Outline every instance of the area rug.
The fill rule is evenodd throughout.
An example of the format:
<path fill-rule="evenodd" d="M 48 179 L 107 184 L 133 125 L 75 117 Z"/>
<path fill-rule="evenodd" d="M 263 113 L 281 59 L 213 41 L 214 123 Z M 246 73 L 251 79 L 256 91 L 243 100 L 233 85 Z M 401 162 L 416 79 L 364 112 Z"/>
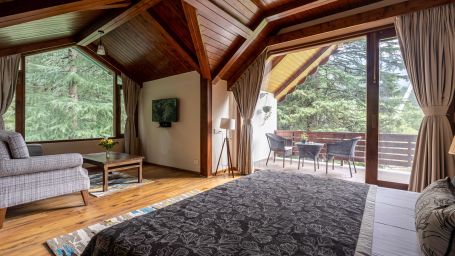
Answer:
<path fill-rule="evenodd" d="M 133 176 L 123 172 L 112 172 L 108 178 L 108 191 L 103 192 L 103 173 L 94 173 L 89 175 L 90 181 L 90 186 L 89 193 L 96 197 L 101 197 L 105 196 L 125 190 L 148 184 L 154 182 L 151 180 L 143 179 L 142 183 L 138 183 L 138 179 L 137 176 Z"/>
<path fill-rule="evenodd" d="M 127 220 L 156 210 L 167 206 L 193 196 L 200 193 L 200 190 L 192 190 L 192 191 L 185 193 L 179 195 L 165 200 L 140 209 L 132 211 L 122 215 L 109 219 L 64 235 L 59 236 L 46 241 L 46 243 L 54 254 L 58 256 L 80 256 L 92 237 L 102 230 Z"/>

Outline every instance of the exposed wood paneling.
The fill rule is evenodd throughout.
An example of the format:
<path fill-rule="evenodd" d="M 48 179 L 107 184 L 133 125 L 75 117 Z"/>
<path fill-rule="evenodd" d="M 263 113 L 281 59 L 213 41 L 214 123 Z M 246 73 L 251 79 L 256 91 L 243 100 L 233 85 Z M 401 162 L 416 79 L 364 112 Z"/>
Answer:
<path fill-rule="evenodd" d="M 213 0 L 214 4 L 215 4 L 233 17 L 249 27 L 251 27 L 254 21 L 258 19 L 261 12 L 261 9 L 249 0 Z"/>
<path fill-rule="evenodd" d="M 194 7 L 186 3 L 182 3 L 183 5 L 184 11 L 187 21 L 188 27 L 190 31 L 191 36 L 198 60 L 200 72 L 201 76 L 206 79 L 211 80 L 211 74 L 210 65 L 205 46 L 203 42 L 196 11 Z"/>
<path fill-rule="evenodd" d="M 195 51 L 185 15 L 183 8 L 182 1 L 180 0 L 166 0 L 160 2 L 148 10 L 152 15 L 173 37 L 178 39 L 183 48 L 184 48 L 190 52 L 196 57 Z"/>
<path fill-rule="evenodd" d="M 14 2 L 8 2 L 0 4 L 0 28 L 3 27 L 11 26 L 37 20 L 72 12 L 83 11 L 110 4 L 120 2 L 119 0 L 99 0 L 65 1 L 53 0 L 55 1 L 46 0 L 44 1 L 28 1 L 27 4 Z"/>
<path fill-rule="evenodd" d="M 211 2 L 210 1 L 192 0 L 184 0 L 189 4 L 193 6 L 197 9 L 199 13 L 210 20 L 214 21 L 225 29 L 234 34 L 239 35 L 245 38 L 248 38 L 252 32 L 252 30 L 238 20 L 233 17 L 228 13 Z"/>
<path fill-rule="evenodd" d="M 63 38 L 52 40 L 41 42 L 30 44 L 16 46 L 8 48 L 0 49 L 0 57 L 14 54 L 19 53 L 34 53 L 32 52 L 47 50 L 52 49 L 56 47 L 60 47 L 73 45 L 75 44 L 75 40 L 71 37 L 66 37 L 64 38 Z"/>
<path fill-rule="evenodd" d="M 101 30 L 106 34 L 132 19 L 142 12 L 145 11 L 151 7 L 156 4 L 162 0 L 141 0 L 136 4 L 126 10 L 119 15 L 103 24 L 102 26 L 95 28 L 90 27 L 87 31 L 82 32 L 78 40 L 78 44 L 85 46 L 95 41 L 98 37 L 98 31 Z"/>
<path fill-rule="evenodd" d="M 177 39 L 172 36 L 157 20 L 148 13 L 146 12 L 145 12 L 141 14 L 142 18 L 146 20 L 152 27 L 155 31 L 157 31 L 162 38 L 168 43 L 170 48 L 175 50 L 183 59 L 186 62 L 193 68 L 198 71 L 199 67 L 197 63 L 193 58 L 192 54 L 188 52 L 184 49 L 182 47 L 177 40 Z"/>
<path fill-rule="evenodd" d="M 168 42 L 153 25 L 149 20 L 140 15 L 133 19 L 104 36 L 103 41 L 109 55 L 125 67 L 130 72 L 132 76 L 142 81 L 148 81 L 195 70 L 192 66 L 185 61 L 182 61 L 182 57 L 178 51 L 174 48 Z"/>
<path fill-rule="evenodd" d="M 74 12 L 51 17 L 34 21 L 7 27 L 0 28 L 0 48 L 7 48 L 20 45 L 33 44 L 39 42 L 47 41 L 65 37 L 71 37 L 83 28 L 96 20 L 99 15 L 103 15 L 105 11 L 100 10 L 96 11 Z"/>

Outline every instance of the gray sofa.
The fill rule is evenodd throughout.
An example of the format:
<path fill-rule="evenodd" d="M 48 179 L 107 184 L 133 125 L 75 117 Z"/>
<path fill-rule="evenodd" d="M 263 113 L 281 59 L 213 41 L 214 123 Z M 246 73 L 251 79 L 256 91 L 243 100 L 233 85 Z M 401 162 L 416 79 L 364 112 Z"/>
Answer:
<path fill-rule="evenodd" d="M 88 205 L 88 191 L 90 183 L 87 171 L 82 166 L 83 160 L 81 154 L 65 154 L 42 156 L 42 145 L 26 145 L 22 136 L 17 133 L 0 130 L 0 228 L 2 227 L 7 208 L 17 205 L 48 198 L 76 192 L 81 192 L 85 205 Z"/>

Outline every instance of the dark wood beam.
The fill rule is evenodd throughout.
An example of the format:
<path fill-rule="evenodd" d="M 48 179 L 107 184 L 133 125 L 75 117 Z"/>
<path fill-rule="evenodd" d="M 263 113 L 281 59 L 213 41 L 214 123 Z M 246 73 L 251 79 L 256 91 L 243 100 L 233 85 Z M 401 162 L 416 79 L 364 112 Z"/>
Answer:
<path fill-rule="evenodd" d="M 47 41 L 29 44 L 16 46 L 9 48 L 0 49 L 0 57 L 6 56 L 19 53 L 24 54 L 28 54 L 45 50 L 49 50 L 57 47 L 61 47 L 70 46 L 75 44 L 75 42 L 74 38 L 70 37 L 64 37 L 66 38 L 55 39 Z"/>
<path fill-rule="evenodd" d="M 163 25 L 159 23 L 156 19 L 147 12 L 143 12 L 141 15 L 148 23 L 152 25 L 153 29 L 158 31 L 161 36 L 168 42 L 172 49 L 176 51 L 178 56 L 176 57 L 182 57 L 184 61 L 186 61 L 192 67 L 196 70 L 199 71 L 199 66 L 196 60 L 193 58 L 191 53 L 184 49 L 183 49 L 182 45 L 178 42 L 178 39 L 173 37 L 163 26 Z"/>
<path fill-rule="evenodd" d="M 223 67 L 215 74 L 214 83 L 221 79 L 228 79 L 226 76 L 229 71 L 235 65 L 241 62 L 242 64 L 245 60 L 248 64 L 241 67 L 246 67 L 253 61 L 256 56 L 253 56 L 252 59 L 240 60 L 245 53 L 249 50 L 252 52 L 256 52 L 250 50 L 250 48 L 265 47 L 264 42 L 267 38 L 267 37 L 273 29 L 273 23 L 278 20 L 286 18 L 296 14 L 301 13 L 333 2 L 336 0 L 319 0 L 315 1 L 310 1 L 305 4 L 301 4 L 295 7 L 289 9 L 285 9 L 279 12 L 274 12 L 267 14 L 271 16 L 265 17 L 261 22 L 255 29 L 251 35 L 237 50 L 229 59 Z M 263 48 L 258 52 L 262 52 Z M 236 76 L 240 76 L 237 73 Z M 233 80 L 232 78 L 228 80 Z"/>
<path fill-rule="evenodd" d="M 202 37 L 197 17 L 197 13 L 196 9 L 192 6 L 183 1 L 182 0 L 183 9 L 186 17 L 187 23 L 195 50 L 199 65 L 200 74 L 206 79 L 211 80 L 211 72 L 208 58 L 206 48 L 205 50 L 205 45 L 202 40 Z"/>
<path fill-rule="evenodd" d="M 239 35 L 245 38 L 249 38 L 253 32 L 253 31 L 244 24 L 216 5 L 211 2 L 207 0 L 183 0 L 187 3 L 191 5 L 197 9 L 199 13 L 203 15 L 232 33 Z"/>
<path fill-rule="evenodd" d="M 102 31 L 106 34 L 124 24 L 132 19 L 141 13 L 145 12 L 148 9 L 152 7 L 162 0 L 142 0 L 137 3 L 121 13 L 113 18 L 107 20 L 98 26 L 95 27 L 91 26 L 85 30 L 77 36 L 78 41 L 78 45 L 86 46 L 98 39 L 99 35 L 98 31 Z"/>
<path fill-rule="evenodd" d="M 119 2 L 119 0 L 92 0 L 72 1 L 68 1 L 62 4 L 61 0 L 46 0 L 42 1 L 30 1 L 25 4 L 20 4 L 16 2 L 11 2 L 3 3 L 0 7 L 0 28 L 11 26 L 54 16 L 72 12 L 83 11 Z"/>
<path fill-rule="evenodd" d="M 128 70 L 121 64 L 110 56 L 106 55 L 103 56 L 96 54 L 96 46 L 92 44 L 88 46 L 78 46 L 79 49 L 92 58 L 98 61 L 104 65 L 109 69 L 114 71 L 116 73 L 123 73 L 125 74 L 133 80 L 140 85 L 142 85 L 142 80 L 138 79 Z"/>
<path fill-rule="evenodd" d="M 416 11 L 425 9 L 453 2 L 455 2 L 454 0 L 435 0 L 431 1 L 423 0 L 412 0 L 403 2 L 387 6 L 377 9 L 341 18 L 315 25 L 278 35 L 274 37 L 269 41 L 268 45 L 273 45 L 299 39 L 306 37 L 333 31 L 366 23 L 393 17 Z"/>
<path fill-rule="evenodd" d="M 284 53 L 283 55 L 275 56 L 277 57 L 272 57 L 271 61 L 270 72 L 283 60 L 286 55 Z"/>
<path fill-rule="evenodd" d="M 121 1 L 121 2 L 105 5 L 100 6 L 89 9 L 92 10 L 105 10 L 110 9 L 125 8 L 131 5 L 133 3 L 130 1 Z"/>
<path fill-rule="evenodd" d="M 306 70 L 319 58 L 326 52 L 329 47 L 323 47 L 319 49 L 313 54 L 313 55 L 299 66 L 292 74 L 292 75 L 287 78 L 274 93 L 275 98 L 277 96 L 285 90 L 289 85 L 291 83 L 296 79 L 297 79 L 300 74 Z"/>
<path fill-rule="evenodd" d="M 310 1 L 308 0 L 303 3 L 300 1 L 294 1 L 289 5 L 285 5 L 281 7 L 274 8 L 270 10 L 265 13 L 266 17 L 265 19 L 270 22 L 278 20 L 287 18 L 294 15 L 302 13 L 306 11 L 320 7 L 340 0 L 312 0 Z"/>
<path fill-rule="evenodd" d="M 200 123 L 200 157 L 201 175 L 208 177 L 212 175 L 212 88 L 211 81 L 206 79 L 201 76 L 200 83 L 200 93 L 201 97 L 200 106 L 200 116 L 201 114 Z"/>

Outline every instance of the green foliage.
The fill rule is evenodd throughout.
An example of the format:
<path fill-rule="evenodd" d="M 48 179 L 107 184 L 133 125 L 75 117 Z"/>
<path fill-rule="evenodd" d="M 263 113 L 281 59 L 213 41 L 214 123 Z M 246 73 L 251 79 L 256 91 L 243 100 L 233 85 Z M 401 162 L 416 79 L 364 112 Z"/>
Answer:
<path fill-rule="evenodd" d="M 113 135 L 113 74 L 86 56 L 76 48 L 67 48 L 59 50 L 43 53 L 26 57 L 26 102 L 25 131 L 27 141 L 57 140 L 93 138 Z"/>
<path fill-rule="evenodd" d="M 278 128 L 286 130 L 357 132 L 365 132 L 366 124 L 366 39 L 359 39 L 339 46 L 336 52 L 332 54 L 328 62 L 322 66 L 292 93 L 287 95 L 286 99 L 278 104 Z M 407 98 L 403 97 L 410 88 L 402 61 L 399 47 L 396 40 L 381 42 L 380 100 L 380 125 L 381 133 L 399 133 L 416 134 L 418 130 L 422 116 L 420 109 L 411 90 Z"/>

